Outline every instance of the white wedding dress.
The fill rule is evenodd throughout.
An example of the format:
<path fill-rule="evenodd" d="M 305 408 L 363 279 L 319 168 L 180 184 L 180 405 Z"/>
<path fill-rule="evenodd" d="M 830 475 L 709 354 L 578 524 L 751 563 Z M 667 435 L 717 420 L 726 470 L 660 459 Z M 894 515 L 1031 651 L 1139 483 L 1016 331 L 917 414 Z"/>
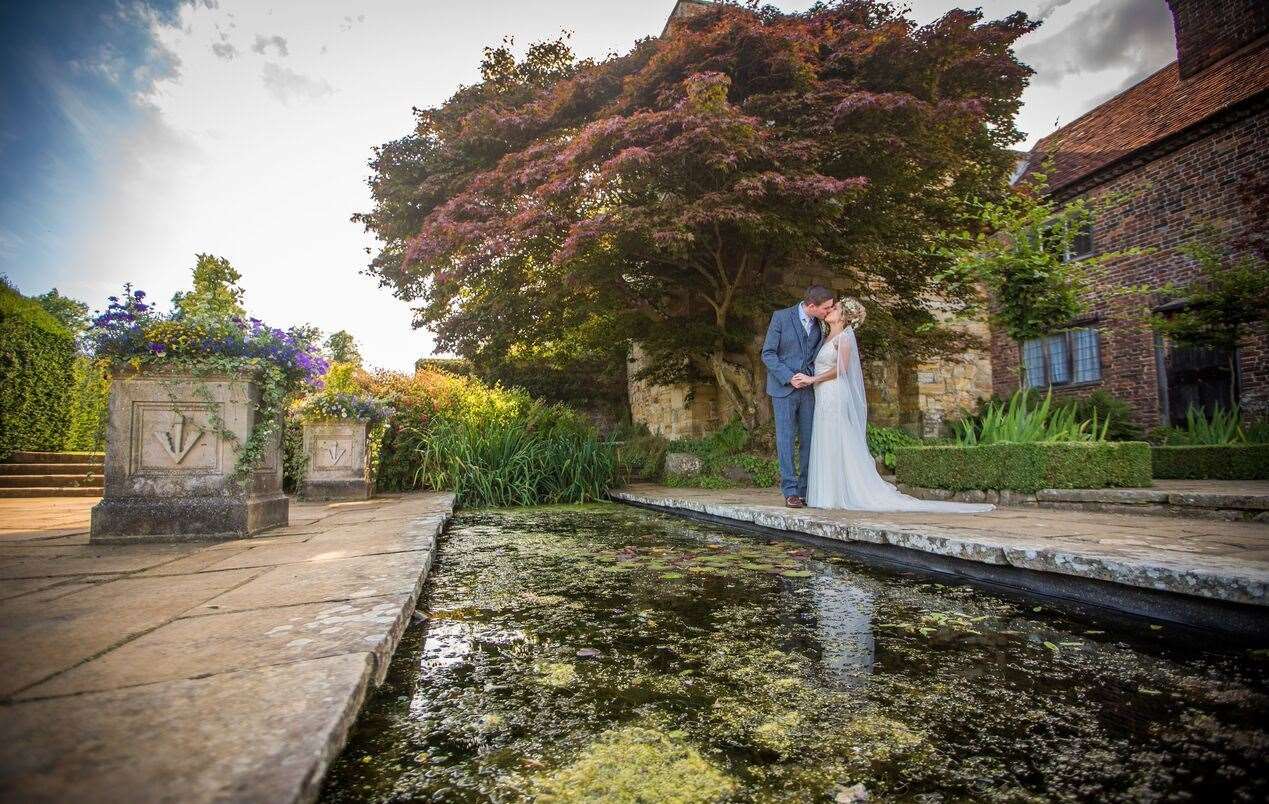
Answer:
<path fill-rule="evenodd" d="M 823 344 L 816 356 L 814 365 L 817 376 L 837 366 L 837 378 L 815 384 L 815 403 L 810 455 L 807 503 L 809 507 L 887 512 L 942 512 L 975 513 L 993 510 L 994 505 L 927 501 L 901 494 L 894 485 L 883 480 L 868 449 L 866 436 L 867 408 L 861 364 L 853 328 L 847 328 L 838 337 Z"/>

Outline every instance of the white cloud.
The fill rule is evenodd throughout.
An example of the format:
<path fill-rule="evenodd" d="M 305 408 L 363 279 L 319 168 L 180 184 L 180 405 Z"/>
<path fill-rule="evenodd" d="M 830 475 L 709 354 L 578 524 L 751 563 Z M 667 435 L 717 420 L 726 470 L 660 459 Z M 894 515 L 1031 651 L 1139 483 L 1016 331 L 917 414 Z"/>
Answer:
<path fill-rule="evenodd" d="M 231 60 L 238 55 L 238 49 L 233 45 L 226 42 L 216 42 L 211 44 L 211 51 L 218 57 L 227 60 Z"/>
<path fill-rule="evenodd" d="M 1129 76 L 1122 83 L 1129 86 L 1175 58 L 1172 20 L 1166 4 L 1152 0 L 1108 0 L 1085 10 L 1058 33 L 1041 42 L 1019 48 L 1019 58 L 1037 70 L 1035 81 L 1040 84 L 1058 85 L 1068 77 L 1100 73 L 1110 70 L 1128 70 Z"/>
<path fill-rule="evenodd" d="M 252 48 L 253 52 L 263 55 L 267 55 L 269 49 L 272 48 L 277 56 L 281 57 L 285 57 L 289 55 L 289 50 L 287 40 L 283 37 L 279 35 L 274 35 L 269 37 L 265 37 L 261 35 L 256 35 Z"/>
<path fill-rule="evenodd" d="M 262 70 L 261 78 L 269 94 L 286 105 L 295 100 L 317 100 L 334 92 L 333 87 L 324 79 L 312 78 L 271 62 L 266 62 Z"/>

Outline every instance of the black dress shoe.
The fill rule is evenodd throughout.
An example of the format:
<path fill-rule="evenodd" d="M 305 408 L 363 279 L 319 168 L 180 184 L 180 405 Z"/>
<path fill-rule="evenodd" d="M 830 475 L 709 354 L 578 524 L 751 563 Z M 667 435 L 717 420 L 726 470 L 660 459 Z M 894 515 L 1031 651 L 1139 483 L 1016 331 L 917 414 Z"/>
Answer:
<path fill-rule="evenodd" d="M 785 497 L 785 503 L 786 507 L 795 508 L 800 508 L 805 507 L 805 501 L 799 496 L 794 495 Z"/>

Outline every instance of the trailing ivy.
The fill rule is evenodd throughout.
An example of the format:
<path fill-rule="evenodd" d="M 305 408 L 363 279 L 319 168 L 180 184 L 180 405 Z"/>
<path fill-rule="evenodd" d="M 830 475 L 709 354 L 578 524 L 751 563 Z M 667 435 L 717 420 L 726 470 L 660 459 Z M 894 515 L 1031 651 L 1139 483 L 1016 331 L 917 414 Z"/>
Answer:
<path fill-rule="evenodd" d="M 62 448 L 69 422 L 68 403 L 72 382 L 72 369 L 76 353 L 73 335 L 36 302 L 24 297 L 0 277 L 0 460 L 19 450 L 55 451 Z"/>

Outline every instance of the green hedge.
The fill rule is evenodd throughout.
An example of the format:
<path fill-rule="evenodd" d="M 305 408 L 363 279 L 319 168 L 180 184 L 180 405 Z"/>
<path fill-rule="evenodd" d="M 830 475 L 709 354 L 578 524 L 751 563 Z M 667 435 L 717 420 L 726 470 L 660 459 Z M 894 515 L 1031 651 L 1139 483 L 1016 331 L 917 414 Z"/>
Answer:
<path fill-rule="evenodd" d="M 72 373 L 73 379 L 68 406 L 68 426 L 62 449 L 75 452 L 103 451 L 105 446 L 110 381 L 100 365 L 90 357 L 81 355 L 75 359 Z"/>
<path fill-rule="evenodd" d="M 1151 446 L 1143 442 L 1064 442 L 1060 443 L 1006 443 L 971 446 L 902 447 L 896 450 L 896 475 L 900 482 L 912 486 L 953 490 L 1008 490 L 1031 493 L 1048 488 L 1142 487 L 1151 485 Z"/>
<path fill-rule="evenodd" d="M 1153 474 L 1155 478 L 1166 479 L 1265 480 L 1269 480 L 1269 444 L 1239 444 L 1235 445 L 1209 445 L 1157 446 L 1152 449 Z"/>
<path fill-rule="evenodd" d="M 69 424 L 69 403 L 76 352 L 73 336 L 37 303 L 22 296 L 5 282 L 0 282 L 0 459 L 7 458 L 12 452 L 20 450 L 56 451 L 63 448 Z"/>

